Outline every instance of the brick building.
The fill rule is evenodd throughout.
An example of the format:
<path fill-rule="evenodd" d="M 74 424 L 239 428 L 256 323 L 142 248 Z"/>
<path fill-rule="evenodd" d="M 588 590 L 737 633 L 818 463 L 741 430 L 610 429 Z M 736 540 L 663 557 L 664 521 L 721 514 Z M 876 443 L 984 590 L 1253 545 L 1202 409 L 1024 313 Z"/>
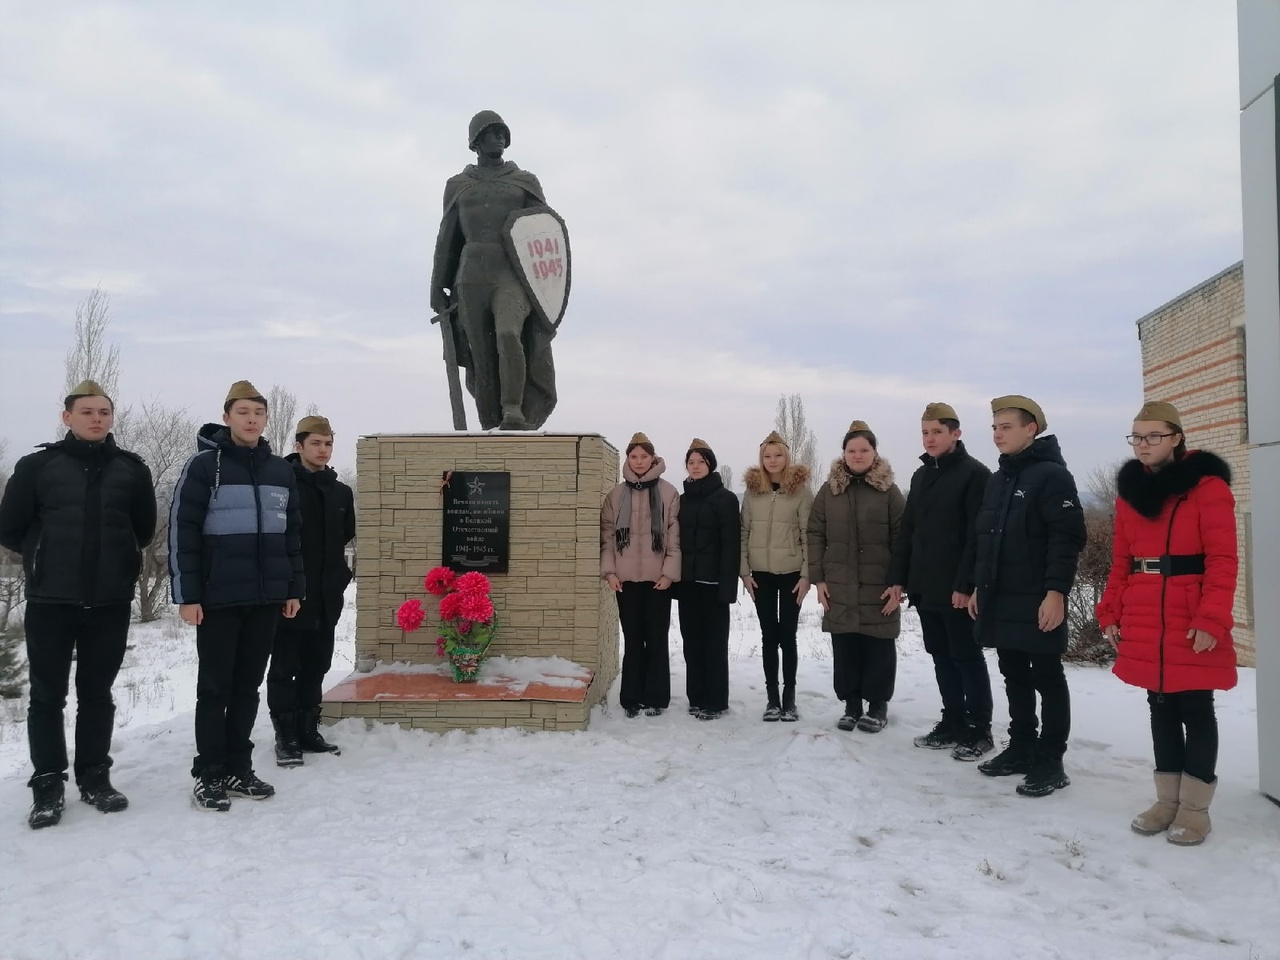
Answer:
<path fill-rule="evenodd" d="M 1137 320 L 1142 359 L 1144 399 L 1173 402 L 1182 414 L 1189 447 L 1210 450 L 1223 458 L 1232 469 L 1241 564 L 1234 611 L 1234 637 L 1241 665 L 1255 666 L 1255 651 L 1252 586 L 1249 571 L 1251 512 L 1250 458 L 1247 431 L 1244 280 L 1242 263 L 1237 263 Z"/>

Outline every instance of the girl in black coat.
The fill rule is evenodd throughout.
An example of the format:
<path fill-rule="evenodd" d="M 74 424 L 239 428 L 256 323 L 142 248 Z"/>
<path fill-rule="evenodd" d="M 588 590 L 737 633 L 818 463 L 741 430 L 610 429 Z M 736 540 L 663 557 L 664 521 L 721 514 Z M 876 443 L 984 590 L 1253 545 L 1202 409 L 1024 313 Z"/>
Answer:
<path fill-rule="evenodd" d="M 704 441 L 694 438 L 684 461 L 689 477 L 685 480 L 679 515 L 682 568 L 678 591 L 678 612 L 687 672 L 686 688 L 690 713 L 703 721 L 715 719 L 728 709 L 728 666 L 729 606 L 736 601 L 741 532 L 738 498 L 723 486 L 713 451 Z"/>

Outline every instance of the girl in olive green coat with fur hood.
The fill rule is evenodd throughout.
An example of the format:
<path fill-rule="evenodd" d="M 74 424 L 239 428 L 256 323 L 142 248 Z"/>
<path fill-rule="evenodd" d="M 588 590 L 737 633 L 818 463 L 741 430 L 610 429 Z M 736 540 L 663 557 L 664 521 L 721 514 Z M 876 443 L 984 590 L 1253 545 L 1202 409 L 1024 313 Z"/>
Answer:
<path fill-rule="evenodd" d="M 741 518 L 741 576 L 744 587 L 753 599 L 761 628 L 767 704 L 763 717 L 764 721 L 797 721 L 795 690 L 798 657 L 796 639 L 800 607 L 809 590 L 807 524 L 813 499 L 808 466 L 790 463 L 790 449 L 785 439 L 774 430 L 760 443 L 759 465 L 745 471 Z M 779 698 L 778 668 L 779 648 L 782 654 L 783 687 Z"/>
<path fill-rule="evenodd" d="M 876 453 L 876 437 L 864 421 L 854 421 L 844 439 L 843 456 L 832 464 L 827 481 L 816 495 L 809 517 L 809 578 L 815 585 L 824 612 L 823 629 L 832 635 L 835 691 L 846 707 L 838 725 L 839 729 L 878 732 L 887 724 L 887 703 L 893 694 L 896 671 L 896 638 L 899 632 L 899 605 L 890 586 L 892 552 L 906 500 L 894 481 L 892 467 Z"/>

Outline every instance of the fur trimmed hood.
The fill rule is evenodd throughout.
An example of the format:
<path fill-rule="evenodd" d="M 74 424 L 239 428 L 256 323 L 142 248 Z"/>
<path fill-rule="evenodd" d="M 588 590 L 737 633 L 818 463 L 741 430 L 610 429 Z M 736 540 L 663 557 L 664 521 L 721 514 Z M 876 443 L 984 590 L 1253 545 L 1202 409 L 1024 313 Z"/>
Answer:
<path fill-rule="evenodd" d="M 1152 520 L 1159 516 L 1167 499 L 1188 493 L 1205 478 L 1216 477 L 1230 485 L 1232 478 L 1230 467 L 1219 457 L 1207 451 L 1191 451 L 1182 458 L 1171 463 L 1158 471 L 1149 471 L 1138 458 L 1127 461 L 1117 473 L 1117 494 L 1142 516 Z"/>
<path fill-rule="evenodd" d="M 784 495 L 792 495 L 809 483 L 811 471 L 805 464 L 788 465 L 784 471 L 780 491 Z M 743 481 L 747 492 L 751 494 L 766 494 L 772 492 L 772 485 L 766 472 L 760 466 L 752 466 L 744 472 Z"/>
<path fill-rule="evenodd" d="M 861 478 L 872 488 L 882 492 L 889 490 L 894 484 L 895 480 L 893 471 L 889 462 L 878 455 L 869 470 Z M 845 491 L 854 478 L 845 466 L 843 456 L 832 461 L 827 480 L 831 492 L 838 495 Z"/>

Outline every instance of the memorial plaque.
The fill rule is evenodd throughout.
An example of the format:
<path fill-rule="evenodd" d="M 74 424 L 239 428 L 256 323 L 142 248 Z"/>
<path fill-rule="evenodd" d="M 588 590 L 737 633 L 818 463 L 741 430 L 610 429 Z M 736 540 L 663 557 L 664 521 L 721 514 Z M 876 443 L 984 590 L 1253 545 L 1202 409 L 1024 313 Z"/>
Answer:
<path fill-rule="evenodd" d="M 508 569 L 510 536 L 510 474 L 506 472 L 453 471 L 445 475 L 443 523 L 443 551 L 442 564 L 457 572 L 478 571 L 489 573 L 506 573 Z"/>

